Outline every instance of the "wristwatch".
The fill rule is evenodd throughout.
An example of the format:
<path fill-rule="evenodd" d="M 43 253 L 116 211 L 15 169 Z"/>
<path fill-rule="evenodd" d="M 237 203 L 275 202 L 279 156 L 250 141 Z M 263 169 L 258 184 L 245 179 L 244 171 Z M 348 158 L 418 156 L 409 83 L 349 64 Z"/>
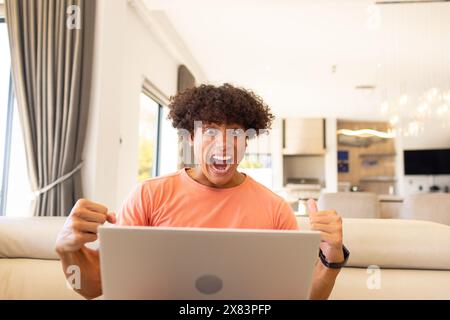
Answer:
<path fill-rule="evenodd" d="M 321 249 L 320 249 L 319 253 L 319 257 L 323 265 L 328 268 L 333 269 L 339 269 L 341 268 L 347 263 L 350 253 L 347 248 L 343 245 L 343 247 L 344 261 L 340 263 L 332 263 L 328 262 L 326 258 Z"/>

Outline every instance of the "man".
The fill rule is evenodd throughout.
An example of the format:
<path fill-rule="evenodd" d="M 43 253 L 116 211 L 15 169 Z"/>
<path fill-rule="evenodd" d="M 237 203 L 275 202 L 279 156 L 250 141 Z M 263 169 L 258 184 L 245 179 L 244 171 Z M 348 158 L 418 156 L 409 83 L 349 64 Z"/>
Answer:
<path fill-rule="evenodd" d="M 237 171 L 238 166 L 244 155 L 248 136 L 270 128 L 273 117 L 267 105 L 252 92 L 226 84 L 219 87 L 203 85 L 180 93 L 171 99 L 169 116 L 174 127 L 190 135 L 188 140 L 194 151 L 195 160 L 198 165 L 194 168 L 185 168 L 172 174 L 147 180 L 137 186 L 125 201 L 117 217 L 102 205 L 82 199 L 76 203 L 57 239 L 56 250 L 61 259 L 64 271 L 71 265 L 79 265 L 81 272 L 81 288 L 76 291 L 87 298 L 94 298 L 101 295 L 101 287 L 98 251 L 87 248 L 84 244 L 97 240 L 97 228 L 106 221 L 120 225 L 189 227 L 232 228 L 277 229 L 293 230 L 298 229 L 295 217 L 290 207 L 283 199 L 248 176 Z M 344 259 L 342 240 L 342 221 L 335 211 L 326 211 L 318 212 L 314 201 L 308 201 L 312 229 L 320 231 L 322 240 L 320 248 L 325 258 L 325 263 L 318 261 L 315 268 L 311 295 L 311 299 L 325 299 L 329 297 L 339 270 L 326 267 L 327 263 L 342 263 Z"/>

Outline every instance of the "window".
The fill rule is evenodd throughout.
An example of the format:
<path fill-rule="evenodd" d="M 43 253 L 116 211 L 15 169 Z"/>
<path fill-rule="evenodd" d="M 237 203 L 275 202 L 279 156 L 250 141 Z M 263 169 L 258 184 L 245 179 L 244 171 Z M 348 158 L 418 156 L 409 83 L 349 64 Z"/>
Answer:
<path fill-rule="evenodd" d="M 0 17 L 0 215 L 17 216 L 29 216 L 31 198 L 27 195 L 31 194 L 28 178 L 25 152 L 18 112 L 13 92 L 13 88 L 11 76 L 11 71 L 9 45 L 7 27 L 4 19 Z"/>
<path fill-rule="evenodd" d="M 177 129 L 173 128 L 171 121 L 168 118 L 169 109 L 167 107 L 163 107 L 163 112 L 161 120 L 161 132 L 160 130 L 161 147 L 159 151 L 160 158 L 159 171 L 159 175 L 167 174 L 175 172 L 178 168 L 180 159 L 178 146 L 179 138 Z"/>
<path fill-rule="evenodd" d="M 160 145 L 160 130 L 162 111 L 162 105 L 159 104 L 143 91 L 140 98 L 140 112 L 139 135 L 139 163 L 138 180 L 139 182 L 152 177 L 159 175 L 160 151 L 159 153 Z"/>
<path fill-rule="evenodd" d="M 139 155 L 138 180 L 139 182 L 149 178 L 175 172 L 178 168 L 180 159 L 178 146 L 179 138 L 177 130 L 172 126 L 171 122 L 168 118 L 169 109 L 163 105 L 163 101 L 168 101 L 168 98 L 149 81 L 145 81 L 143 90 L 140 97 L 140 112 L 139 135 Z"/>
<path fill-rule="evenodd" d="M 4 18 L 0 18 L 0 89 L 0 160 L 0 215 L 6 215 L 6 203 L 10 157 L 11 136 L 12 115 L 12 99 L 11 76 L 8 37 L 6 25 Z"/>

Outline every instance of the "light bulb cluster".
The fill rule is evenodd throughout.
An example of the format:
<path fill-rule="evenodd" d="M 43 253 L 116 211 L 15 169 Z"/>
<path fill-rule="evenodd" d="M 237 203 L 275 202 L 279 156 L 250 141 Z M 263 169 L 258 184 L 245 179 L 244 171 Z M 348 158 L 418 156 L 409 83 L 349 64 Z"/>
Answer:
<path fill-rule="evenodd" d="M 416 97 L 404 94 L 394 100 L 381 102 L 380 111 L 383 116 L 387 118 L 390 124 L 395 130 L 397 134 L 401 134 L 405 136 L 417 136 L 422 133 L 426 122 L 432 120 L 439 124 L 445 128 L 450 126 L 450 90 L 441 90 L 437 88 L 431 88 L 423 94 Z"/>

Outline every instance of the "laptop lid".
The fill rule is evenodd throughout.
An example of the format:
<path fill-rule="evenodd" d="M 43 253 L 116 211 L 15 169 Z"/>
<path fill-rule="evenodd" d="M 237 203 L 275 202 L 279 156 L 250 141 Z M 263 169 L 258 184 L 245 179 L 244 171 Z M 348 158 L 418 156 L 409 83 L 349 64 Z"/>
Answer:
<path fill-rule="evenodd" d="M 101 226 L 99 230 L 102 285 L 104 299 L 161 299 L 182 300 L 221 299 L 227 300 L 242 299 L 308 299 L 314 266 L 318 256 L 320 233 L 313 231 L 301 231 L 193 228 L 131 227 Z"/>

